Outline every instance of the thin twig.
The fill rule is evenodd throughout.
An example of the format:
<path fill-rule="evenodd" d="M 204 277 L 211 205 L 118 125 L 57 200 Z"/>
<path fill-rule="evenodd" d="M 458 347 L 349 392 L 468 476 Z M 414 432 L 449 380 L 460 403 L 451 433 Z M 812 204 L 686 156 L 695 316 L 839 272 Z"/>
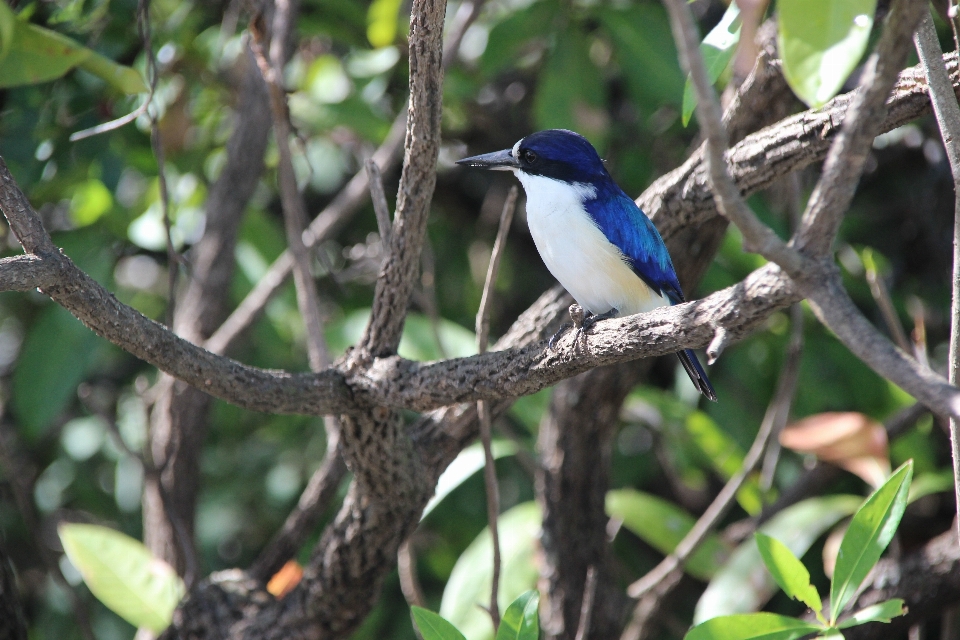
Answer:
<path fill-rule="evenodd" d="M 134 121 L 141 115 L 146 112 L 152 101 L 154 88 L 152 84 L 147 96 L 140 105 L 133 111 L 111 121 L 83 130 L 75 132 L 69 136 L 69 141 L 74 142 L 105 133 L 116 130 Z"/>
<path fill-rule="evenodd" d="M 942 62 L 942 54 L 930 14 L 926 11 L 915 36 L 915 44 L 927 77 L 931 100 L 944 143 L 954 180 L 955 202 L 950 348 L 948 377 L 950 384 L 957 385 L 960 373 L 960 106 L 957 102 L 950 79 Z M 960 421 L 955 417 L 950 418 L 950 435 L 957 503 L 960 505 Z M 960 528 L 960 517 L 957 521 Z"/>
<path fill-rule="evenodd" d="M 477 408 L 480 424 L 480 433 L 485 455 L 484 477 L 486 486 L 488 518 L 493 547 L 493 566 L 489 612 L 492 618 L 495 634 L 499 627 L 500 621 L 498 598 L 501 559 L 497 521 L 500 508 L 500 497 L 491 445 L 491 419 L 488 404 L 484 401 L 478 401 Z M 512 221 L 519 190 L 513 185 L 504 204 L 496 238 L 490 260 L 480 305 L 477 315 L 476 324 L 478 350 L 481 355 L 486 352 L 489 335 L 489 319 L 492 296 L 506 239 Z"/>
<path fill-rule="evenodd" d="M 380 170 L 377 164 L 373 159 L 369 159 L 365 164 L 369 182 L 371 198 L 375 213 L 384 254 L 389 246 L 392 229 L 392 225 L 389 207 L 386 197 Z"/>
<path fill-rule="evenodd" d="M 799 368 L 803 345 L 804 319 L 802 308 L 798 303 L 791 307 L 791 335 L 788 343 L 784 369 L 792 372 L 787 382 L 792 383 L 792 388 L 784 390 L 784 393 L 775 395 L 776 406 L 770 405 L 774 412 L 774 421 L 773 430 L 768 441 L 761 472 L 760 483 L 761 490 L 768 491 L 772 486 L 781 448 L 779 441 L 779 435 L 788 421 L 790 407 L 795 394 Z"/>
<path fill-rule="evenodd" d="M 323 332 L 323 325 L 319 309 L 319 301 L 311 267 L 311 256 L 303 240 L 303 232 L 307 217 L 305 203 L 297 185 L 290 146 L 291 128 L 285 90 L 282 85 L 285 43 L 283 34 L 289 33 L 289 23 L 292 19 L 292 3 L 288 0 L 278 0 L 275 4 L 268 58 L 264 51 L 265 34 L 261 32 L 259 19 L 253 21 L 251 46 L 264 79 L 269 89 L 275 136 L 279 153 L 278 178 L 288 244 L 293 260 L 293 269 L 298 305 L 306 329 L 308 357 L 312 371 L 319 371 L 329 366 L 330 359 Z"/>
<path fill-rule="evenodd" d="M 398 551 L 398 573 L 400 581 L 401 590 L 409 606 L 426 607 L 425 600 L 418 578 L 416 567 L 416 558 L 411 541 L 409 537 L 400 547 Z"/>
<path fill-rule="evenodd" d="M 587 571 L 579 620 L 575 640 L 587 640 L 590 632 L 590 627 L 597 582 L 597 571 L 595 565 L 590 565 Z"/>
<path fill-rule="evenodd" d="M 908 354 L 912 351 L 901 323 L 892 302 L 890 294 L 882 277 L 873 265 L 865 265 L 865 276 L 874 299 L 877 304 L 888 330 L 893 338 L 895 344 Z"/>

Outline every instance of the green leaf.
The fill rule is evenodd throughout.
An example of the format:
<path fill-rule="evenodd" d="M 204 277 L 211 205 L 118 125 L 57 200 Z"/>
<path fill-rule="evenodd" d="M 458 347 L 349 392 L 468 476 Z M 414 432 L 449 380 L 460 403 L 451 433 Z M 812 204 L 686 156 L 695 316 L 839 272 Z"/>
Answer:
<path fill-rule="evenodd" d="M 756 541 L 752 538 L 745 541 L 734 551 L 729 560 L 712 579 L 697 604 L 694 617 L 695 624 L 717 616 L 755 611 L 762 607 L 778 588 L 774 580 L 763 564 Z M 819 537 L 843 518 L 853 513 L 862 502 L 862 497 L 851 495 L 835 495 L 804 500 L 782 511 L 760 527 L 760 531 L 783 542 L 795 556 L 802 557 Z"/>
<path fill-rule="evenodd" d="M 0 2 L 0 63 L 6 57 L 14 38 L 14 34 L 16 26 L 16 16 L 6 2 Z"/>
<path fill-rule="evenodd" d="M 427 516 L 442 500 L 465 481 L 483 468 L 485 464 L 485 456 L 481 443 L 476 443 L 463 449 L 457 457 L 447 468 L 438 480 L 433 498 L 429 501 L 424 510 L 421 520 Z M 498 440 L 491 443 L 492 453 L 495 460 L 516 453 L 516 446 L 511 442 Z"/>
<path fill-rule="evenodd" d="M 87 226 L 95 222 L 113 207 L 113 198 L 111 193 L 99 179 L 91 179 L 77 185 L 70 202 L 70 217 L 74 224 L 79 227 Z"/>
<path fill-rule="evenodd" d="M 723 480 L 728 480 L 740 470 L 743 463 L 744 453 L 736 441 L 702 410 L 689 413 L 685 422 L 686 429 L 693 439 L 694 444 L 702 451 L 706 459 Z M 763 498 L 758 481 L 757 474 L 751 474 L 737 493 L 738 504 L 750 515 L 758 515 L 763 506 Z"/>
<path fill-rule="evenodd" d="M 643 492 L 630 489 L 608 491 L 606 498 L 606 513 L 623 521 L 623 526 L 665 555 L 671 553 L 693 526 L 695 519 L 681 508 L 670 502 Z M 685 571 L 702 580 L 707 580 L 714 575 L 729 555 L 729 550 L 716 534 L 710 534 L 685 564 Z"/>
<path fill-rule="evenodd" d="M 778 584 L 788 596 L 802 602 L 812 609 L 819 618 L 823 609 L 821 599 L 815 587 L 811 584 L 809 573 L 797 557 L 781 541 L 756 531 L 755 536 L 759 551 L 767 568 Z"/>
<path fill-rule="evenodd" d="M 458 628 L 470 640 L 493 640 L 493 633 L 489 615 L 476 605 L 488 604 L 491 584 L 492 562 L 492 543 L 489 529 L 485 528 L 458 559 L 450 575 L 441 600 L 440 614 Z M 503 611 L 520 595 L 536 586 L 539 574 L 535 559 L 542 520 L 540 509 L 534 501 L 517 505 L 500 515 L 498 524 L 500 537 L 502 565 L 498 604 Z"/>
<path fill-rule="evenodd" d="M 878 622 L 889 623 L 892 618 L 901 616 L 907 613 L 907 609 L 903 600 L 898 598 L 885 601 L 865 608 L 855 613 L 851 617 L 837 624 L 838 628 L 842 629 L 863 624 L 869 622 Z"/>
<path fill-rule="evenodd" d="M 95 52 L 91 52 L 90 56 L 79 64 L 78 66 L 90 73 L 99 77 L 119 91 L 128 94 L 146 93 L 149 89 L 137 69 L 121 65 Z"/>
<path fill-rule="evenodd" d="M 539 630 L 538 609 L 540 597 L 536 590 L 531 590 L 522 594 L 507 608 L 502 617 L 496 636 L 496 640 L 537 640 L 539 636 Z"/>
<path fill-rule="evenodd" d="M 373 47 L 377 48 L 393 44 L 397 35 L 399 18 L 398 14 L 402 0 L 374 0 L 370 5 L 367 16 L 367 37 Z"/>
<path fill-rule="evenodd" d="M 464 636 L 455 626 L 439 615 L 426 609 L 416 606 L 412 606 L 411 610 L 418 629 L 424 640 L 465 640 Z"/>
<path fill-rule="evenodd" d="M 556 36 L 558 44 L 551 50 L 541 73 L 533 103 L 534 121 L 538 129 L 563 128 L 577 131 L 587 138 L 596 146 L 602 149 L 609 123 L 605 107 L 607 94 L 601 72 L 591 61 L 587 39 L 575 23 Z"/>
<path fill-rule="evenodd" d="M 78 65 L 91 73 L 100 77 L 112 86 L 126 93 L 139 93 L 147 90 L 140 74 L 134 69 L 119 65 L 58 32 L 15 19 L 11 28 L 7 23 L 0 9 L 0 35 L 4 38 L 0 55 L 0 87 L 8 87 L 45 82 L 59 78 Z M 12 32 L 12 38 L 7 39 L 8 31 Z"/>
<path fill-rule="evenodd" d="M 546 37 L 553 28 L 558 16 L 556 4 L 540 0 L 514 12 L 491 28 L 488 37 L 487 45 L 479 61 L 481 71 L 488 76 L 494 76 L 504 69 L 518 65 L 518 60 L 544 46 Z"/>
<path fill-rule="evenodd" d="M 732 615 L 713 618 L 696 626 L 687 633 L 683 640 L 793 640 L 823 629 L 821 627 L 795 618 L 765 612 L 761 613 Z"/>
<path fill-rule="evenodd" d="M 741 21 L 739 15 L 739 7 L 736 2 L 731 2 L 721 20 L 706 36 L 700 46 L 700 50 L 703 57 L 710 83 L 715 83 L 733 58 L 740 37 Z M 697 99 L 692 85 L 692 81 L 688 74 L 684 88 L 682 107 L 682 124 L 687 126 L 696 107 Z"/>
<path fill-rule="evenodd" d="M 58 531 L 65 553 L 80 573 L 92 593 L 107 607 L 135 626 L 147 628 L 159 633 L 169 625 L 175 607 L 185 593 L 183 582 L 168 564 L 153 556 L 142 543 L 121 533 L 105 527 L 83 524 L 62 524 Z"/>
<path fill-rule="evenodd" d="M 911 460 L 903 465 L 878 489 L 867 499 L 854 516 L 840 545 L 831 586 L 830 609 L 830 621 L 834 622 L 878 560 L 892 539 L 906 507 L 909 488 L 913 469 Z"/>
<path fill-rule="evenodd" d="M 908 503 L 911 503 L 927 495 L 943 492 L 950 491 L 954 488 L 954 478 L 952 469 L 946 468 L 939 471 L 920 475 L 912 482 L 908 497 Z"/>
<path fill-rule="evenodd" d="M 788 83 L 799 98 L 813 108 L 820 107 L 836 95 L 851 72 L 859 62 L 866 48 L 874 17 L 877 0 L 781 0 L 777 3 L 778 15 L 778 48 L 783 61 L 783 72 Z"/>

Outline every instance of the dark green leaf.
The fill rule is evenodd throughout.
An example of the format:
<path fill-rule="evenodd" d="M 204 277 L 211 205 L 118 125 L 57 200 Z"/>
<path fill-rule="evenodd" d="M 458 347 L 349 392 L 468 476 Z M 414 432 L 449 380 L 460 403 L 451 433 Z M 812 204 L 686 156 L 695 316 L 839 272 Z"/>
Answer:
<path fill-rule="evenodd" d="M 838 628 L 842 629 L 863 624 L 869 622 L 878 622 L 889 623 L 892 618 L 907 614 L 907 609 L 903 600 L 898 598 L 885 601 L 865 608 L 855 613 L 851 617 L 837 624 Z"/>
<path fill-rule="evenodd" d="M 496 636 L 496 640 L 537 640 L 539 636 L 539 630 L 538 609 L 540 597 L 536 590 L 530 590 L 520 595 L 504 612 Z"/>
<path fill-rule="evenodd" d="M 412 605 L 411 610 L 418 629 L 425 640 L 465 640 L 464 636 L 449 622 L 439 615 L 431 611 Z"/>
<path fill-rule="evenodd" d="M 183 583 L 171 566 L 154 556 L 142 543 L 114 530 L 94 525 L 80 524 L 63 524 L 58 529 L 63 548 L 70 560 L 80 573 L 93 594 L 106 606 L 135 626 L 147 628 L 159 633 L 170 624 L 174 609 L 185 591 Z"/>
<path fill-rule="evenodd" d="M 683 640 L 794 640 L 822 629 L 818 626 L 795 618 L 764 612 L 765 613 L 745 614 L 717 617 L 697 625 L 686 634 Z"/>
<path fill-rule="evenodd" d="M 820 616 L 822 611 L 822 604 L 821 599 L 815 587 L 811 584 L 809 573 L 804 566 L 783 543 L 776 539 L 757 531 L 755 538 L 763 561 L 781 589 L 789 596 L 804 603 L 814 611 L 816 615 Z"/>
<path fill-rule="evenodd" d="M 783 72 L 788 83 L 798 97 L 812 107 L 820 107 L 837 94 L 850 73 L 860 61 L 866 48 L 873 23 L 877 0 L 781 0 L 777 3 L 778 17 L 778 48 L 783 61 Z"/>
<path fill-rule="evenodd" d="M 913 468 L 911 460 L 903 465 L 875 492 L 866 501 L 855 514 L 840 545 L 831 586 L 830 611 L 830 621 L 834 622 L 878 560 L 892 539 L 905 509 Z"/>
<path fill-rule="evenodd" d="M 706 36 L 700 46 L 701 51 L 711 83 L 715 83 L 731 61 L 739 42 L 741 21 L 739 19 L 739 8 L 736 2 L 731 2 L 721 20 Z M 696 96 L 691 81 L 688 75 L 684 88 L 682 110 L 682 122 L 684 126 L 688 124 L 697 104 Z"/>

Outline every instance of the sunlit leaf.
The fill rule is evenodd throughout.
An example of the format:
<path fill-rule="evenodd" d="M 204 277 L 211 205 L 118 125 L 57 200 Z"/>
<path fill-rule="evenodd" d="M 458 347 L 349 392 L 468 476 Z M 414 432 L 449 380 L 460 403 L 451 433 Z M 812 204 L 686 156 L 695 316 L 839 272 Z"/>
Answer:
<path fill-rule="evenodd" d="M 717 616 L 754 611 L 758 610 L 777 591 L 777 585 L 764 566 L 755 540 L 751 538 L 743 543 L 734 551 L 729 560 L 711 580 L 697 604 L 693 623 L 698 623 Z M 805 500 L 783 510 L 759 528 L 762 533 L 780 540 L 796 557 L 802 557 L 819 537 L 842 518 L 854 512 L 863 500 L 860 496 L 836 495 Z"/>
<path fill-rule="evenodd" d="M 741 24 L 739 7 L 736 2 L 730 2 L 720 22 L 709 32 L 700 45 L 700 50 L 703 57 L 710 83 L 715 83 L 729 64 L 733 57 L 739 42 Z M 697 99 L 689 75 L 684 86 L 682 109 L 682 124 L 687 126 L 696 107 Z"/>
<path fill-rule="evenodd" d="M 789 596 L 804 603 L 809 607 L 819 616 L 822 610 L 822 601 L 816 589 L 811 583 L 809 573 L 804 566 L 782 542 L 757 531 L 755 538 L 762 558 L 768 570 L 781 588 Z"/>
<path fill-rule="evenodd" d="M 778 49 L 783 61 L 783 72 L 788 83 L 798 97 L 812 107 L 819 107 L 835 96 L 862 57 L 867 45 L 874 18 L 876 0 L 781 0 L 777 2 L 778 18 Z"/>
<path fill-rule="evenodd" d="M 884 485 L 871 495 L 853 517 L 841 544 L 831 585 L 830 609 L 831 621 L 835 621 L 893 538 L 906 507 L 909 488 L 913 469 L 911 460 L 897 470 Z"/>
<path fill-rule="evenodd" d="M 442 500 L 465 481 L 485 467 L 485 457 L 482 444 L 478 442 L 463 449 L 438 479 L 434 495 L 425 508 L 421 519 L 426 517 Z M 491 448 L 494 459 L 512 455 L 516 452 L 516 446 L 511 442 L 498 440 L 491 443 Z"/>
<path fill-rule="evenodd" d="M 492 544 L 489 529 L 485 528 L 460 556 L 445 587 L 439 613 L 452 623 L 470 640 L 492 640 L 493 636 L 489 615 L 476 605 L 489 605 L 492 567 Z M 540 508 L 535 502 L 526 502 L 516 506 L 500 515 L 498 522 L 501 548 L 501 582 L 499 592 L 499 605 L 502 611 L 520 595 L 536 586 L 539 574 L 535 559 L 542 519 Z"/>
<path fill-rule="evenodd" d="M 889 623 L 892 618 L 907 614 L 907 609 L 903 600 L 898 598 L 885 601 L 865 608 L 855 613 L 850 617 L 838 624 L 838 628 L 842 629 L 863 624 L 869 622 L 880 622 Z"/>
<path fill-rule="evenodd" d="M 159 633 L 169 625 L 175 607 L 185 592 L 183 583 L 171 566 L 152 555 L 142 543 L 114 530 L 94 525 L 80 524 L 64 524 L 59 527 L 59 535 L 68 558 L 79 571 L 90 590 L 103 604 L 135 626 L 147 628 Z"/>
<path fill-rule="evenodd" d="M 127 94 L 146 93 L 148 89 L 141 74 L 135 69 L 121 65 L 95 52 L 91 52 L 88 58 L 79 63 L 79 67 L 90 73 L 99 77 L 116 89 Z"/>
<path fill-rule="evenodd" d="M 367 17 L 367 36 L 371 44 L 376 48 L 387 46 L 394 43 L 397 35 L 401 0 L 374 0 L 369 7 Z"/>
<path fill-rule="evenodd" d="M 431 611 L 412 605 L 411 610 L 418 629 L 424 640 L 465 640 L 463 634 L 458 631 L 456 627 L 439 615 Z"/>
<path fill-rule="evenodd" d="M 99 179 L 91 179 L 77 185 L 70 203 L 70 217 L 74 224 L 79 227 L 86 226 L 94 223 L 103 215 L 109 211 L 113 205 L 113 198 L 111 193 Z"/>
<path fill-rule="evenodd" d="M 538 608 L 540 599 L 539 594 L 536 590 L 530 590 L 520 595 L 504 612 L 496 636 L 496 640 L 537 640 L 539 636 L 539 627 Z"/>
<path fill-rule="evenodd" d="M 819 626 L 795 618 L 765 612 L 761 613 L 733 615 L 713 618 L 696 626 L 684 636 L 684 640 L 793 640 L 821 630 Z"/>
<path fill-rule="evenodd" d="M 622 520 L 624 527 L 664 554 L 670 554 L 693 526 L 695 518 L 673 503 L 646 493 L 630 489 L 608 491 L 606 499 L 606 511 L 609 516 Z M 685 570 L 699 579 L 707 580 L 714 575 L 729 555 L 729 550 L 715 534 L 710 534 L 685 563 Z"/>

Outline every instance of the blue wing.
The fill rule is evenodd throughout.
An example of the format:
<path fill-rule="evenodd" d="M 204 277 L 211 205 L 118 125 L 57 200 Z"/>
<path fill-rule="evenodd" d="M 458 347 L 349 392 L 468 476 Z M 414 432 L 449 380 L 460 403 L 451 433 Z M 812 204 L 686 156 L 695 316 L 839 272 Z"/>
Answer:
<path fill-rule="evenodd" d="M 634 272 L 653 290 L 667 297 L 673 305 L 685 301 L 670 256 L 662 239 L 652 222 L 630 198 L 613 184 L 612 193 L 599 193 L 597 198 L 583 202 L 586 210 L 610 242 L 617 246 L 628 260 Z"/>

